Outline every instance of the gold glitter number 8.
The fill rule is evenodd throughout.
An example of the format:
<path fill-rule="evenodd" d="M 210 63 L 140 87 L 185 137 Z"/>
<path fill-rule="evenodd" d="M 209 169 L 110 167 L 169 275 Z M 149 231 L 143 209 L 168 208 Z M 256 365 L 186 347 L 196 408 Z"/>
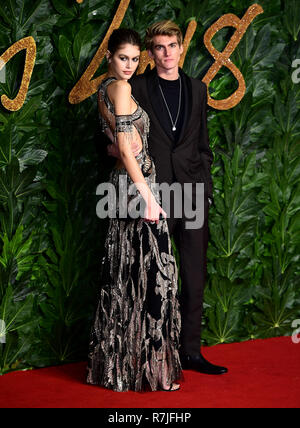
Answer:
<path fill-rule="evenodd" d="M 213 100 L 208 93 L 208 104 L 213 107 L 220 110 L 226 110 L 236 106 L 241 101 L 245 94 L 246 90 L 245 82 L 242 74 L 238 68 L 231 62 L 230 57 L 233 52 L 236 48 L 250 24 L 257 15 L 264 12 L 262 6 L 255 4 L 250 6 L 242 19 L 239 19 L 235 14 L 227 14 L 218 19 L 206 32 L 204 36 L 204 44 L 215 60 L 214 62 L 203 79 L 203 82 L 208 86 L 221 68 L 223 66 L 227 67 L 233 74 L 238 81 L 239 85 L 238 89 L 229 97 L 223 100 Z M 236 30 L 222 53 L 214 48 L 211 41 L 215 34 L 223 28 L 229 26 L 236 28 Z"/>

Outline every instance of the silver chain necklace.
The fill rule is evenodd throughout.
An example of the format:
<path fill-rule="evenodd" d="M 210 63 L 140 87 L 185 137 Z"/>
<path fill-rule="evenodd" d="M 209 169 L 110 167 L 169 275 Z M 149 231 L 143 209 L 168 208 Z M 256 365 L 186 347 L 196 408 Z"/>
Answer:
<path fill-rule="evenodd" d="M 179 75 L 180 88 L 179 97 L 179 103 L 177 115 L 175 122 L 174 122 L 172 117 L 167 103 L 163 92 L 161 86 L 159 82 L 159 86 L 164 102 L 166 107 L 172 124 L 172 131 L 174 131 L 175 132 L 177 128 L 176 127 L 180 112 L 181 106 L 182 91 L 182 87 L 181 76 Z"/>

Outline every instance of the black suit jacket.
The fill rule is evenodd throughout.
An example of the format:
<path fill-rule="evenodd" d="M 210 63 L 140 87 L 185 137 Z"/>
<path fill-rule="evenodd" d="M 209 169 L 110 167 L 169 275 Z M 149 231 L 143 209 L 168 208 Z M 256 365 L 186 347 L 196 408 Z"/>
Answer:
<path fill-rule="evenodd" d="M 184 123 L 178 140 L 175 144 L 172 133 L 171 126 L 164 129 L 162 123 L 168 123 L 169 117 L 161 98 L 159 90 L 157 72 L 155 67 L 154 69 L 131 79 L 132 93 L 141 106 L 148 113 L 150 120 L 150 133 L 148 141 L 150 155 L 153 157 L 156 169 L 158 183 L 166 182 L 170 184 L 177 182 L 182 184 L 199 182 L 205 184 L 205 195 L 213 200 L 213 187 L 211 173 L 211 166 L 213 159 L 213 155 L 209 145 L 209 140 L 207 126 L 207 89 L 205 84 L 200 80 L 188 77 L 180 68 L 179 71 L 182 78 L 185 101 Z M 161 120 L 162 116 L 166 120 Z"/>

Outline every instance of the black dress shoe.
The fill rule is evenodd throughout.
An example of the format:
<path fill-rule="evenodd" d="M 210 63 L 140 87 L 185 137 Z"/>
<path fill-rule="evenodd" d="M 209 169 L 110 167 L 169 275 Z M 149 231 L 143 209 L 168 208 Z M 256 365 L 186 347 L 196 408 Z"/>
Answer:
<path fill-rule="evenodd" d="M 198 371 L 198 372 L 207 374 L 216 375 L 224 374 L 228 372 L 228 369 L 224 367 L 214 365 L 210 363 L 199 353 L 198 355 L 194 356 L 193 356 L 186 354 L 181 354 L 180 356 L 182 368 L 184 370 L 193 370 Z"/>

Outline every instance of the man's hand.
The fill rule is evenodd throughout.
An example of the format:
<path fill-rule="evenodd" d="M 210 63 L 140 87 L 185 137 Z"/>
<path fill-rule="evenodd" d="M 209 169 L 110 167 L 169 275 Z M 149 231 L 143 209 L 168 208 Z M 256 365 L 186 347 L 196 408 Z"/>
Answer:
<path fill-rule="evenodd" d="M 107 152 L 109 156 L 111 156 L 121 159 L 119 150 L 116 144 L 109 144 L 107 147 Z M 140 151 L 140 146 L 138 142 L 135 142 L 131 144 L 132 152 L 136 158 L 137 154 L 138 155 L 141 150 Z"/>
<path fill-rule="evenodd" d="M 112 156 L 117 158 L 120 159 L 120 155 L 118 147 L 114 144 L 109 144 L 107 147 L 107 152 L 109 156 Z"/>
<path fill-rule="evenodd" d="M 135 157 L 140 153 L 141 149 L 141 147 L 139 143 L 137 142 L 135 142 L 131 144 L 132 152 L 133 153 Z"/>

